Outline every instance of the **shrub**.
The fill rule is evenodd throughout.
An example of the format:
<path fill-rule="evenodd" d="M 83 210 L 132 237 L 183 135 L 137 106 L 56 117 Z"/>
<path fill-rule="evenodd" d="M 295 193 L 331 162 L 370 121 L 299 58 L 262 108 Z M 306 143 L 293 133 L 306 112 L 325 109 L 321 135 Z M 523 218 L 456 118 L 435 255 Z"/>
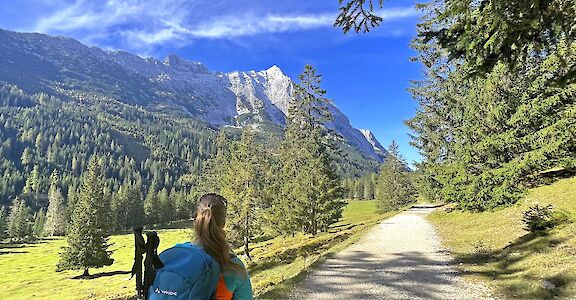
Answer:
<path fill-rule="evenodd" d="M 556 226 L 562 223 L 569 221 L 567 214 L 561 211 L 557 211 L 552 204 L 544 206 L 538 203 L 531 205 L 527 211 L 523 212 L 523 216 L 522 220 L 525 226 L 525 229 L 531 232 L 539 232 L 547 230 Z"/>

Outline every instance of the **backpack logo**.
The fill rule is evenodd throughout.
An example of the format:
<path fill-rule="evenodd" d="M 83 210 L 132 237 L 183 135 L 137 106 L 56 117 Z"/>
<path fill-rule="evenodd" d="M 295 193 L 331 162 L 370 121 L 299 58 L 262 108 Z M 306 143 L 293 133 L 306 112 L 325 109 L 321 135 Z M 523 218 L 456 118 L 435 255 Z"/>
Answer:
<path fill-rule="evenodd" d="M 176 297 L 177 296 L 177 292 L 175 291 L 160 290 L 158 287 L 155 289 L 155 293 L 159 294 L 163 294 L 168 296 L 172 296 Z"/>

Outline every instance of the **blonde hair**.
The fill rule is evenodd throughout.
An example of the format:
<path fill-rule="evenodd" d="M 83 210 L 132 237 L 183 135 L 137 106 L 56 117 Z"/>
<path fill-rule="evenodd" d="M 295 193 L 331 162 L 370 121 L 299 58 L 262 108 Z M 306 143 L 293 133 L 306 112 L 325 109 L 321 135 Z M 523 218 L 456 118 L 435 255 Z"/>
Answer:
<path fill-rule="evenodd" d="M 231 260 L 231 249 L 226 239 L 226 235 L 224 228 L 226 217 L 227 200 L 218 194 L 210 193 L 200 197 L 196 211 L 196 216 L 194 222 L 194 226 L 196 243 L 201 246 L 204 250 L 218 262 L 222 271 L 227 271 L 231 270 L 242 274 L 246 274 L 244 268 Z"/>

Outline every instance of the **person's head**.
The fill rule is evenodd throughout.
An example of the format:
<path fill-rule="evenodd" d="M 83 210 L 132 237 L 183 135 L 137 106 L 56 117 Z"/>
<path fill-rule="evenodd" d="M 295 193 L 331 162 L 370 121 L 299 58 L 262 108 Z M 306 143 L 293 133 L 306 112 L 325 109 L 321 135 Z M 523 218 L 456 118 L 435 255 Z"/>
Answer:
<path fill-rule="evenodd" d="M 239 266 L 232 262 L 230 258 L 230 247 L 226 240 L 226 234 L 224 230 L 226 219 L 227 200 L 223 197 L 213 193 L 200 196 L 196 211 L 194 226 L 196 242 L 210 255 L 218 262 L 222 270 L 242 270 Z"/>

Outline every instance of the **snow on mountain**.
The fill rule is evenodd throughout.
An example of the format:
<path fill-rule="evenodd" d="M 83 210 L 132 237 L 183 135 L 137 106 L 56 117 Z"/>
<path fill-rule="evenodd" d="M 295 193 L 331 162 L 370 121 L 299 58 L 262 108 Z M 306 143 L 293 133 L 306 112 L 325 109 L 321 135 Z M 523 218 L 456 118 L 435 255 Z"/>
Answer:
<path fill-rule="evenodd" d="M 363 135 L 367 141 L 371 144 L 374 150 L 375 151 L 380 154 L 384 156 L 386 155 L 386 150 L 385 152 L 384 148 L 369 129 L 359 129 L 359 130 Z"/>
<path fill-rule="evenodd" d="M 247 72 L 232 72 L 221 76 L 228 79 L 231 91 L 237 96 L 237 121 L 244 115 L 249 116 L 251 115 L 254 120 L 259 122 L 270 121 L 277 125 L 285 125 L 285 115 L 287 111 L 288 102 L 291 96 L 292 88 L 290 79 L 281 72 L 278 67 L 274 66 L 267 70 L 258 72 L 253 71 Z"/>
<path fill-rule="evenodd" d="M 213 126 L 241 126 L 251 124 L 269 123 L 284 126 L 290 100 L 293 93 L 293 81 L 277 66 L 273 66 L 266 70 L 256 71 L 223 73 L 210 71 L 201 63 L 187 60 L 175 55 L 169 55 L 163 61 L 152 58 L 145 58 L 123 51 L 107 51 L 94 47 L 89 47 L 71 38 L 47 36 L 42 34 L 20 33 L 0 29 L 0 81 L 16 84 L 22 88 L 37 92 L 63 92 L 75 94 L 91 93 L 117 99 L 124 102 L 137 104 L 153 109 L 167 109 L 204 121 Z M 354 146 L 363 154 L 381 160 L 385 158 L 386 152 L 371 133 L 366 133 L 352 127 L 348 118 L 333 104 L 329 108 L 333 115 L 333 121 L 326 125 L 341 135 L 348 144 Z"/>
<path fill-rule="evenodd" d="M 239 108 L 237 112 L 239 116 L 247 114 L 253 114 L 258 115 L 260 121 L 270 121 L 278 125 L 285 125 L 285 118 L 288 113 L 288 107 L 293 91 L 292 82 L 290 78 L 283 73 L 280 68 L 275 65 L 265 71 L 234 72 L 227 74 L 231 84 L 231 89 L 238 97 Z M 373 135 L 370 140 L 359 130 L 352 127 L 348 118 L 335 106 L 330 104 L 329 109 L 333 115 L 333 120 L 327 124 L 327 127 L 337 132 L 350 144 L 355 146 L 363 153 L 380 160 L 386 157 L 386 152 Z"/>

